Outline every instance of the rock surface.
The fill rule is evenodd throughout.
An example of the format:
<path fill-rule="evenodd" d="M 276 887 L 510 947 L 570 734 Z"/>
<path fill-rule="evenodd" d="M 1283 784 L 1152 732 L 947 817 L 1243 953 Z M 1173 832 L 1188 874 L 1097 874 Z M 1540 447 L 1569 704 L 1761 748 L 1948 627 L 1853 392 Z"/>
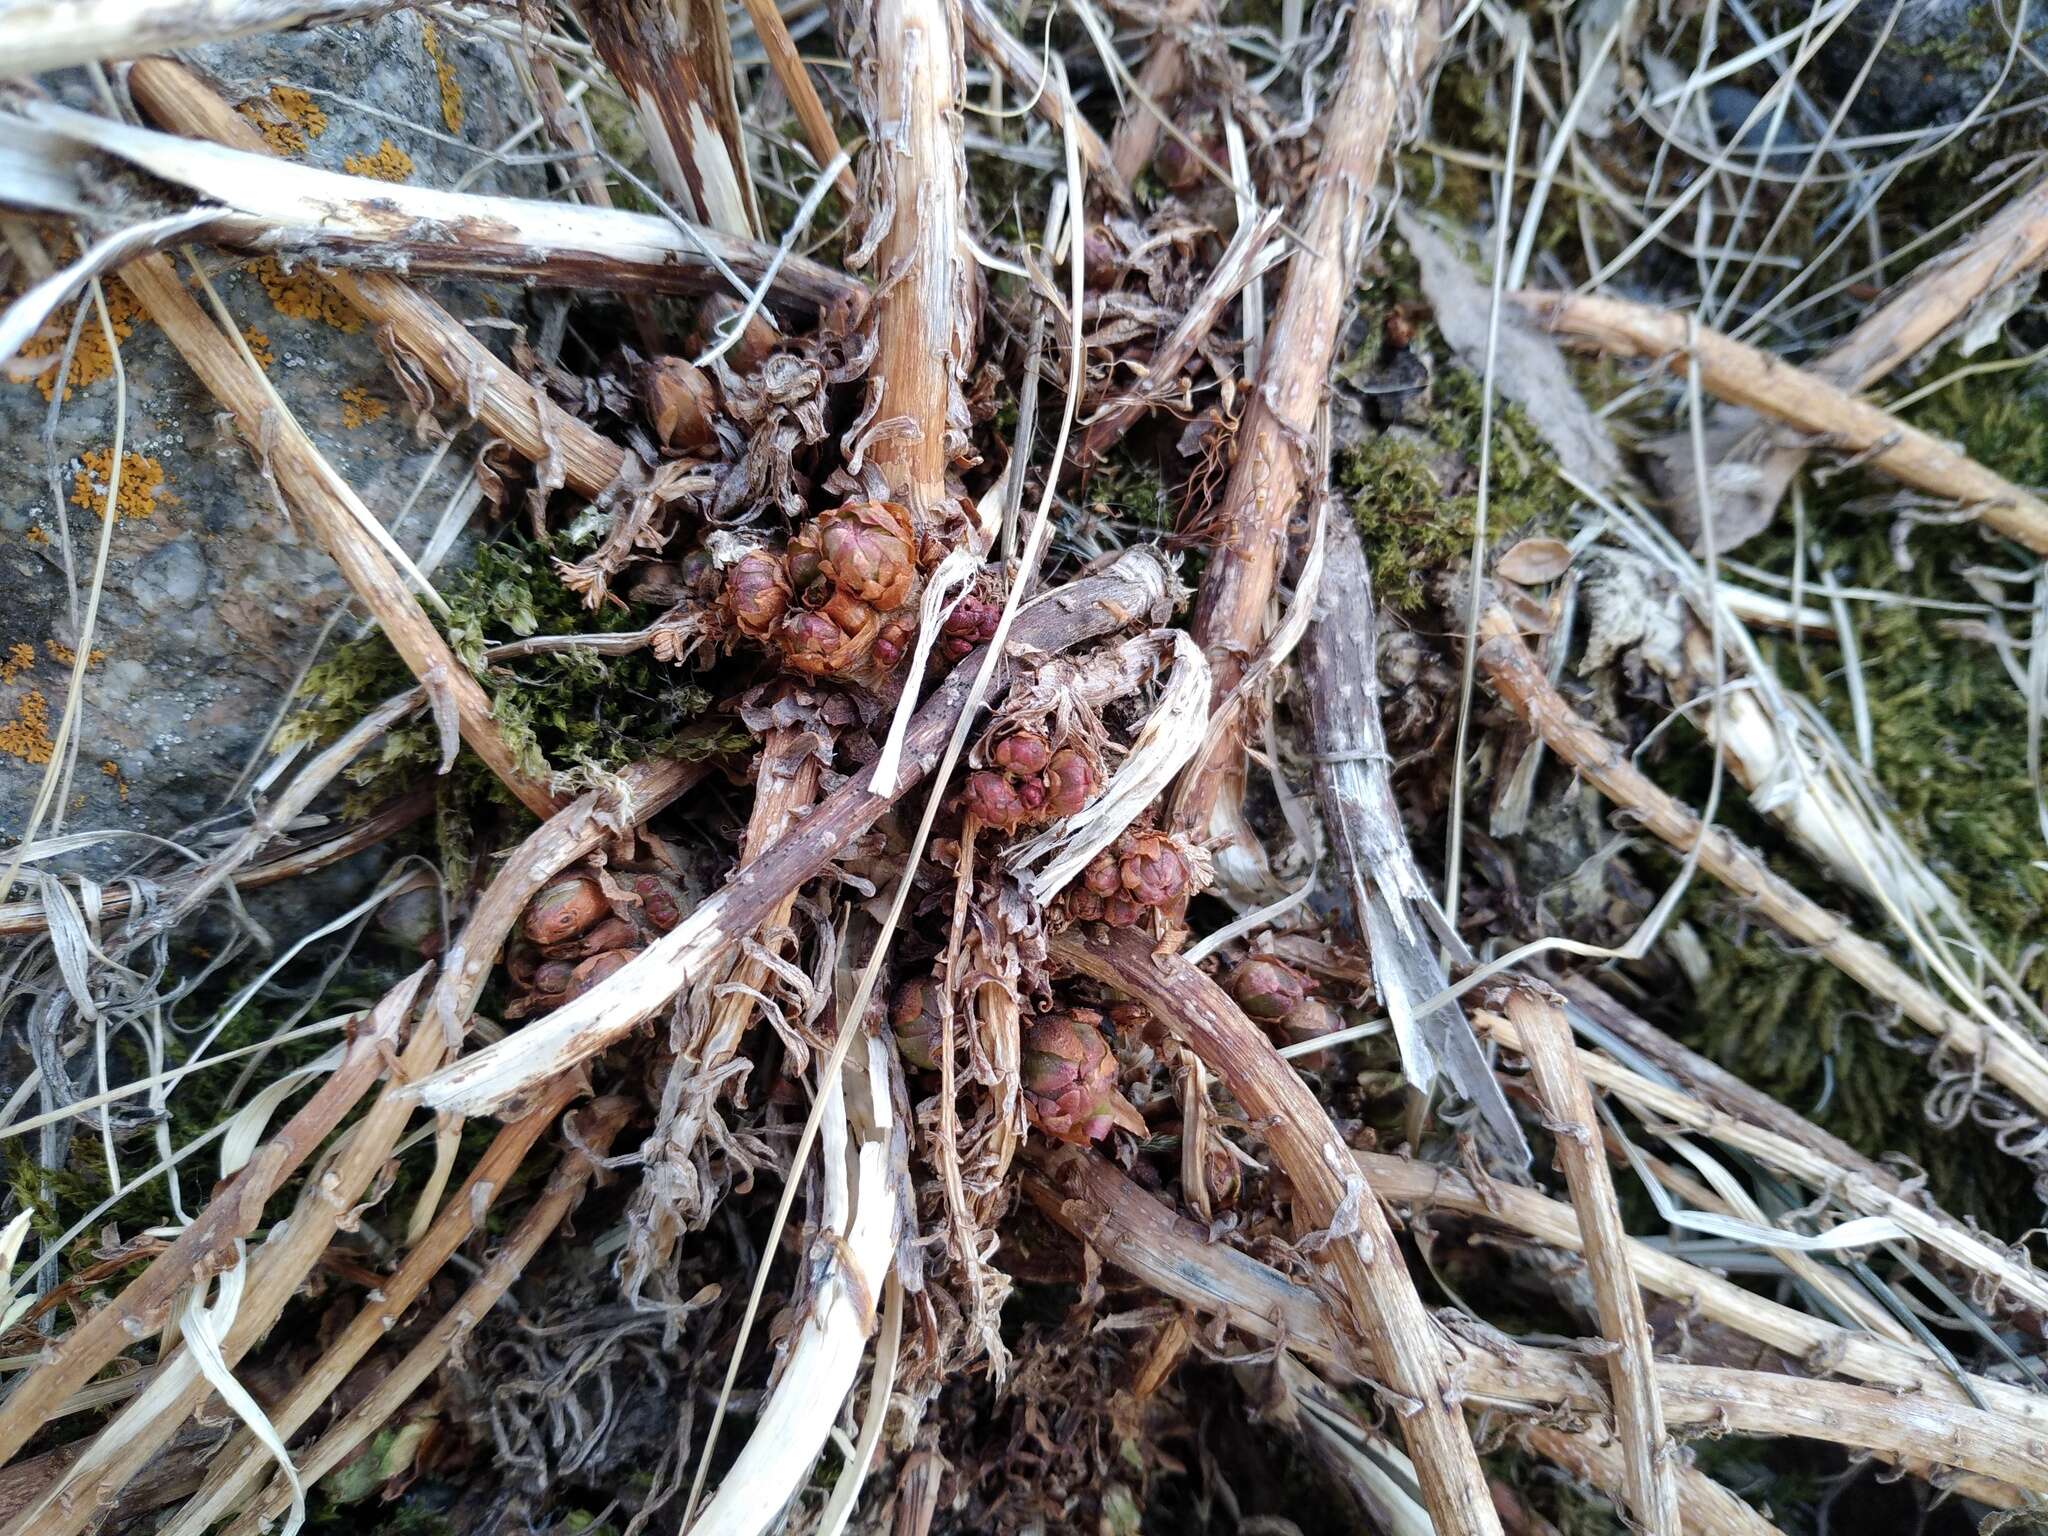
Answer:
<path fill-rule="evenodd" d="M 65 831 L 104 828 L 168 835 L 222 809 L 263 747 L 282 705 L 333 619 L 345 635 L 362 623 L 360 612 L 340 614 L 346 591 L 329 558 L 292 524 L 243 444 L 166 340 L 116 285 L 109 297 L 131 327 L 120 353 L 128 377 L 124 482 L 93 639 L 68 800 L 53 809 Z M 545 191 L 539 170 L 498 165 L 475 147 L 499 145 L 523 124 L 527 101 L 500 46 L 463 40 L 403 11 L 371 23 L 203 49 L 193 57 L 281 148 L 323 168 L 531 195 Z M 64 702 L 96 548 L 117 394 L 89 305 L 85 333 L 100 366 L 80 368 L 54 429 L 55 486 L 42 446 L 49 404 L 37 380 L 0 379 L 0 655 L 0 838 L 17 839 L 38 793 Z M 464 432 L 436 465 L 437 443 L 420 441 L 371 331 L 307 271 L 289 274 L 206 248 L 200 256 L 288 407 L 409 552 L 420 552 L 465 478 L 476 435 Z M 470 321 L 528 320 L 519 291 L 457 284 L 438 289 L 451 311 Z M 78 584 L 67 596 L 65 534 Z"/>

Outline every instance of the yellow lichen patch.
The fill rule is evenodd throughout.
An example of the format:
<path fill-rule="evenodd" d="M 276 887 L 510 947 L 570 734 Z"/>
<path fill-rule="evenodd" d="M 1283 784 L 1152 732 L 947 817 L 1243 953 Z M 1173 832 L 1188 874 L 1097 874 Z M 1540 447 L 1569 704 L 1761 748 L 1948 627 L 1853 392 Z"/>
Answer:
<path fill-rule="evenodd" d="M 74 649 L 54 640 L 44 641 L 46 651 L 53 661 L 68 667 L 76 662 L 76 653 Z M 87 663 L 89 667 L 98 665 L 105 661 L 107 652 L 96 647 L 88 654 Z"/>
<path fill-rule="evenodd" d="M 361 329 L 362 319 L 358 313 L 312 270 L 302 267 L 287 273 L 274 256 L 265 256 L 250 266 L 277 311 L 290 318 L 320 322 L 346 334 L 351 334 Z"/>
<path fill-rule="evenodd" d="M 259 365 L 267 369 L 274 366 L 275 359 L 270 349 L 270 337 L 252 324 L 244 327 L 241 334 L 251 354 Z"/>
<path fill-rule="evenodd" d="M 99 766 L 101 771 L 111 782 L 118 794 L 120 801 L 127 802 L 129 795 L 129 787 L 122 775 L 118 764 L 111 760 L 103 760 Z"/>
<path fill-rule="evenodd" d="M 21 698 L 15 719 L 0 724 L 0 750 L 30 765 L 46 765 L 53 757 L 54 745 L 48 727 L 48 704 L 41 692 L 31 689 Z"/>
<path fill-rule="evenodd" d="M 23 642 L 17 642 L 8 649 L 4 656 L 0 656 L 0 685 L 11 685 L 20 674 L 35 665 L 36 653 L 33 645 Z"/>
<path fill-rule="evenodd" d="M 112 375 L 113 361 L 96 311 L 87 314 L 65 383 L 64 399 L 69 400 L 75 389 L 88 387 Z M 23 357 L 53 359 L 47 369 L 32 376 L 45 401 L 53 397 L 57 382 L 56 372 L 72 327 L 73 310 L 68 306 L 55 312 L 21 349 Z M 107 317 L 118 341 L 126 341 L 146 316 L 139 302 L 118 279 L 104 283 Z"/>
<path fill-rule="evenodd" d="M 237 112 L 257 127 L 269 148 L 281 155 L 303 154 L 309 139 L 319 137 L 326 130 L 327 120 L 323 111 L 306 91 L 294 86 L 280 84 L 272 87 L 266 97 L 245 101 L 236 108 Z"/>
<path fill-rule="evenodd" d="M 162 465 L 146 456 L 130 451 L 123 454 L 115 511 L 122 520 L 135 520 L 152 516 L 159 496 L 164 494 L 165 477 Z M 75 475 L 71 500 L 74 505 L 93 509 L 103 516 L 112 472 L 112 449 L 93 449 L 81 454 L 82 467 Z"/>
<path fill-rule="evenodd" d="M 348 156 L 343 160 L 343 167 L 348 173 L 393 182 L 404 182 L 414 171 L 414 163 L 410 156 L 386 137 L 374 153 Z"/>
<path fill-rule="evenodd" d="M 342 412 L 342 424 L 345 428 L 354 429 L 380 420 L 387 414 L 388 408 L 386 404 L 372 395 L 363 386 L 350 386 L 341 390 Z"/>
<path fill-rule="evenodd" d="M 24 536 L 26 542 L 33 546 L 42 546 L 50 543 L 50 535 L 39 525 L 35 525 L 28 528 Z"/>
<path fill-rule="evenodd" d="M 461 133 L 464 121 L 464 109 L 460 85 L 452 62 L 444 57 L 438 32 L 432 23 L 422 23 L 422 37 L 425 50 L 434 66 L 438 81 L 444 123 L 451 133 Z"/>

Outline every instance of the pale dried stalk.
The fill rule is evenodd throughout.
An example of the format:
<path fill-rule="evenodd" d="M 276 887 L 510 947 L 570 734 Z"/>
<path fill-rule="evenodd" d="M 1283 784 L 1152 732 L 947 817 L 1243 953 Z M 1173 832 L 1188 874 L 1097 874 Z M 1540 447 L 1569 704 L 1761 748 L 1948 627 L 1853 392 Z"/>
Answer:
<path fill-rule="evenodd" d="M 1689 854 L 1697 843 L 1699 864 L 1785 932 L 1814 950 L 1937 1039 L 1944 1049 L 1971 1060 L 2038 1113 L 2048 1114 L 2048 1063 L 2031 1040 L 1993 1014 L 1981 1021 L 1963 1013 L 1900 968 L 1881 947 L 1855 933 L 1841 917 L 1820 906 L 1770 870 L 1760 856 L 1718 827 L 1703 834 L 1699 817 L 1641 774 L 1620 748 L 1574 712 L 1529 653 L 1509 612 L 1495 603 L 1481 617 L 1478 659 L 1496 691 L 1551 749 L 1674 849 Z"/>
<path fill-rule="evenodd" d="M 1594 1052 L 1578 1051 L 1579 1068 L 1589 1082 L 1676 1127 L 1729 1145 L 1835 1199 L 1863 1215 L 1888 1217 L 1909 1236 L 2036 1311 L 2048 1303 L 2048 1281 L 2023 1256 L 1923 1209 L 1917 1204 L 1791 1140 L 1717 1110 L 1694 1095 L 1660 1086 Z M 1520 1036 L 1511 1021 L 1490 1015 L 1478 1020 L 1492 1039 L 1519 1052 Z"/>
<path fill-rule="evenodd" d="M 712 0 L 581 0 L 577 7 L 591 40 L 634 107 L 657 177 L 670 200 L 688 217 L 729 235 L 752 236 L 759 228 L 736 102 L 729 34 L 722 5 Z"/>
<path fill-rule="evenodd" d="M 872 53 L 875 77 L 869 185 L 884 189 L 889 224 L 877 248 L 876 266 L 883 279 L 874 317 L 878 347 L 869 387 L 879 395 L 874 421 L 902 423 L 874 445 L 870 457 L 897 499 L 920 518 L 937 512 L 945 498 L 953 391 L 973 350 L 974 307 L 959 301 L 963 276 L 960 219 L 964 201 L 957 10 L 950 0 L 877 0 L 872 7 Z"/>
<path fill-rule="evenodd" d="M 1032 110 L 1053 128 L 1070 134 L 1089 175 L 1100 181 L 1120 203 L 1129 204 L 1128 177 L 1120 176 L 1113 167 L 1109 148 L 1078 110 L 1061 76 L 1042 65 L 1039 53 L 1012 34 L 990 7 L 987 0 L 960 0 L 959 9 L 968 37 L 995 68 L 1015 82 L 1020 93 L 1031 103 Z"/>
<path fill-rule="evenodd" d="M 1600 1328 L 1611 1347 L 1607 1361 L 1615 1418 L 1622 1445 L 1624 1498 L 1636 1524 L 1662 1536 L 1679 1536 L 1678 1497 L 1673 1470 L 1676 1453 L 1666 1437 L 1652 1374 L 1652 1338 L 1628 1256 L 1628 1242 L 1600 1134 L 1593 1097 L 1577 1067 L 1570 1027 L 1555 1003 L 1526 984 L 1513 987 L 1503 1005 L 1519 1032 L 1557 1160 L 1564 1171 L 1582 1235 L 1582 1246 Z"/>
<path fill-rule="evenodd" d="M 2033 1425 L 2016 1425 L 1999 1414 L 1896 1392 L 1784 1375 L 1658 1361 L 1654 1379 L 1670 1425 L 1705 1432 L 1813 1438 L 1911 1463 L 1956 1467 L 2028 1491 L 2048 1490 L 2048 1452 Z M 1074 1150 L 1045 1158 L 1050 1178 L 1026 1178 L 1026 1192 L 1049 1217 L 1082 1238 L 1111 1262 L 1160 1292 L 1227 1321 L 1254 1338 L 1273 1341 L 1341 1372 L 1355 1373 L 1358 1363 L 1328 1302 L 1237 1249 L 1210 1240 L 1205 1229 L 1175 1214 L 1099 1156 Z M 1526 1411 L 1562 1408 L 1603 1417 L 1611 1410 L 1605 1388 L 1576 1355 L 1468 1333 L 1435 1339 L 1444 1356 L 1435 1368 L 1455 1378 L 1464 1405 Z"/>
<path fill-rule="evenodd" d="M 864 1053 L 848 1055 L 844 1070 L 826 1083 L 827 1115 L 841 1118 L 838 1134 L 821 1134 L 822 1156 L 844 1160 L 827 1178 L 849 1188 L 851 1201 L 821 1235 L 826 1256 L 809 1311 L 797 1325 L 777 1381 L 745 1446 L 719 1489 L 688 1529 L 691 1536 L 763 1536 L 809 1477 L 853 1384 L 893 1261 L 900 1197 L 892 1176 L 890 1144 L 895 1132 L 889 1085 L 889 1042 L 869 1035 Z"/>
<path fill-rule="evenodd" d="M 432 1108 L 479 1113 L 601 1051 L 666 1005 L 681 987 L 704 975 L 722 953 L 755 930 L 777 905 L 826 866 L 938 763 L 970 692 L 984 653 L 977 651 L 959 663 L 918 712 L 910 727 L 893 797 L 871 794 L 872 767 L 865 768 L 828 796 L 786 838 L 743 869 L 673 930 L 595 988 L 501 1042 L 456 1063 L 421 1088 Z M 1159 553 L 1142 548 L 1128 551 L 1106 570 L 1049 594 L 1018 613 L 1010 643 L 1018 653 L 1061 651 L 1148 615 L 1171 591 L 1171 576 Z"/>
<path fill-rule="evenodd" d="M 588 1086 L 573 1075 L 555 1083 L 531 1112 L 501 1129 L 466 1180 L 442 1206 L 430 1227 L 392 1274 L 379 1285 L 341 1334 L 268 1412 L 271 1423 L 288 1445 L 293 1434 L 332 1398 L 350 1372 L 383 1340 L 457 1249 L 475 1231 L 534 1143 Z M 198 1536 L 231 1512 L 273 1465 L 246 1427 L 220 1453 L 201 1488 L 160 1536 Z"/>
<path fill-rule="evenodd" d="M 1329 1257 L 1349 1322 L 1363 1339 L 1376 1370 L 1400 1405 L 1400 1427 L 1417 1470 L 1425 1504 L 1440 1530 L 1479 1533 L 1500 1531 L 1476 1454 L 1455 1406 L 1455 1391 L 1435 1328 L 1421 1303 L 1376 1196 L 1351 1160 L 1321 1104 L 1265 1036 L 1211 979 L 1179 957 L 1158 953 L 1146 937 L 1132 930 L 1085 932 L 1077 926 L 1050 939 L 1049 958 L 1130 994 L 1222 1077 L 1248 1118 L 1260 1125 L 1276 1163 L 1292 1182 L 1298 1223 L 1323 1233 L 1319 1251 Z"/>
<path fill-rule="evenodd" d="M 427 694 L 451 699 L 463 740 L 522 803 L 539 816 L 551 815 L 556 802 L 547 787 L 524 772 L 495 720 L 488 695 L 434 627 L 384 552 L 364 536 L 361 523 L 372 516 L 269 388 L 259 372 L 190 295 L 167 258 L 150 255 L 125 267 L 122 279 L 220 405 L 233 416 L 237 427 L 303 526 L 311 530 Z"/>
<path fill-rule="evenodd" d="M 1820 439 L 1905 484 L 1962 503 L 1987 525 L 2038 553 L 2048 553 L 2048 501 L 2008 481 L 1939 440 L 1828 381 L 1765 352 L 1691 323 L 1687 316 L 1620 299 L 1524 291 L 1511 296 L 1556 332 L 1595 346 L 1610 355 L 1642 359 L 1685 372 L 1688 358 L 1696 359 L 1700 386 L 1724 401 L 1750 408 Z"/>
<path fill-rule="evenodd" d="M 110 61 L 283 30 L 370 19 L 400 6 L 401 0 L 197 0 L 20 0 L 0 14 L 0 73 L 12 78 L 97 61 Z"/>
<path fill-rule="evenodd" d="M 310 1486 L 342 1462 L 402 1408 L 408 1398 L 448 1360 L 518 1278 L 546 1240 L 578 1204 L 601 1159 L 632 1113 L 629 1101 L 607 1097 L 594 1102 L 575 1114 L 568 1136 L 570 1147 L 537 1200 L 462 1297 L 365 1397 L 296 1459 L 303 1481 Z M 250 1536 L 285 1510 L 290 1497 L 280 1481 L 230 1526 L 225 1536 Z"/>
<path fill-rule="evenodd" d="M 1812 374 L 1851 393 L 1864 391 L 1913 359 L 1966 318 L 1979 300 L 2027 276 L 2048 260 L 2048 180 L 2021 195 L 1959 244 L 1920 266 L 1894 294 L 1869 312 L 1849 334 L 1806 366 Z M 1808 460 L 1808 447 L 1778 442 L 1761 426 L 1718 454 L 1709 476 L 1717 515 L 1745 528 L 1763 528 Z"/>
<path fill-rule="evenodd" d="M 1786 1355 L 1817 1375 L 1841 1375 L 1865 1384 L 1963 1406 L 1980 1405 L 2048 1433 L 2048 1397 L 1982 1376 L 1957 1377 L 1946 1364 L 1917 1343 L 1902 1344 L 1829 1322 L 1774 1301 L 1646 1243 L 1624 1237 L 1623 1252 L 1636 1284 Z M 1460 1171 L 1387 1154 L 1360 1152 L 1353 1154 L 1378 1194 L 1396 1207 L 1453 1212 L 1498 1226 L 1567 1252 L 1584 1252 L 1579 1216 L 1571 1206 L 1501 1180 L 1477 1180 Z"/>
<path fill-rule="evenodd" d="M 412 999 L 426 973 L 422 969 L 395 987 L 357 1028 L 339 1064 L 305 1105 L 215 1194 L 201 1213 L 109 1304 L 85 1314 L 53 1347 L 49 1358 L 16 1383 L 0 1406 L 0 1465 L 10 1461 L 63 1403 L 124 1349 L 162 1329 L 182 1288 L 205 1281 L 234 1263 L 235 1244 L 254 1229 L 269 1198 L 289 1179 L 382 1074 Z"/>
<path fill-rule="evenodd" d="M 500 360 L 441 307 L 397 279 L 378 273 L 329 271 L 322 276 L 336 292 L 381 327 L 449 393 L 522 456 L 535 463 L 558 468 L 563 483 L 584 496 L 597 496 L 621 476 L 625 452 L 561 409 Z M 255 153 L 270 153 L 259 134 L 185 67 L 166 59 L 137 62 L 127 80 L 138 104 L 157 121 L 176 131 Z M 556 205 L 551 215 L 560 221 L 592 215 Z"/>
<path fill-rule="evenodd" d="M 830 165 L 841 149 L 839 136 L 793 41 L 783 17 L 772 0 L 743 0 L 744 7 L 777 79 L 787 97 L 820 170 Z M 857 188 L 850 169 L 843 169 L 835 183 L 846 209 L 857 207 Z"/>
<path fill-rule="evenodd" d="M 1265 209 L 1256 219 L 1240 223 L 1233 237 L 1183 316 L 1161 340 L 1145 364 L 1141 383 L 1104 403 L 1087 422 L 1082 441 L 1069 458 L 1074 468 L 1084 472 L 1093 467 L 1140 417 L 1172 393 L 1181 373 L 1220 318 L 1224 309 L 1247 285 L 1255 282 L 1285 254 L 1285 245 L 1270 239 L 1280 223 L 1280 208 Z"/>
<path fill-rule="evenodd" d="M 1609 1493 L 1621 1487 L 1622 1453 L 1619 1445 L 1596 1432 L 1574 1431 L 1538 1422 L 1514 1424 L 1510 1432 L 1533 1453 L 1566 1470 L 1580 1482 Z M 1754 1511 L 1746 1502 L 1708 1477 L 1688 1467 L 1679 1474 L 1684 1487 L 1683 1527 L 1688 1536 L 1781 1536 L 1780 1530 Z"/>
<path fill-rule="evenodd" d="M 1249 657 L 1257 651 L 1287 540 L 1287 524 L 1299 501 L 1304 459 L 1336 346 L 1338 331 L 1374 212 L 1374 182 L 1404 94 L 1411 89 L 1418 37 L 1417 0 L 1363 0 L 1353 16 L 1342 87 L 1326 111 L 1324 145 L 1300 228 L 1303 244 L 1287 274 L 1262 356 L 1259 384 L 1236 431 L 1236 458 L 1215 515 L 1217 531 L 1190 628 L 1210 658 L 1217 703 L 1231 695 Z M 1184 825 L 1207 836 L 1222 806 L 1234 828 L 1245 782 L 1242 751 L 1218 751 L 1180 792 Z"/>
<path fill-rule="evenodd" d="M 775 727 L 764 740 L 755 775 L 755 798 L 741 847 L 742 869 L 782 841 L 816 800 L 820 767 L 810 732 L 794 727 Z M 766 961 L 742 953 L 715 991 L 707 1029 L 687 1069 L 699 1075 L 713 1073 L 736 1055 L 759 1006 L 756 994 L 769 984 L 772 972 Z M 756 938 L 776 952 L 783 948 L 797 893 L 793 888 L 764 918 Z"/>
<path fill-rule="evenodd" d="M 372 1106 L 338 1143 L 326 1166 L 314 1170 L 290 1219 L 247 1258 L 251 1275 L 220 1352 L 230 1369 L 266 1334 L 386 1162 L 416 1105 L 406 1087 L 438 1067 L 449 1046 L 435 1030 L 416 1027 Z M 96 1519 L 100 1495 L 125 1485 L 214 1391 L 189 1344 L 182 1344 L 156 1367 L 148 1385 L 97 1435 L 88 1451 L 41 1500 L 7 1527 L 3 1536 L 72 1536 Z M 402 1018 L 410 996 L 393 1010 Z"/>

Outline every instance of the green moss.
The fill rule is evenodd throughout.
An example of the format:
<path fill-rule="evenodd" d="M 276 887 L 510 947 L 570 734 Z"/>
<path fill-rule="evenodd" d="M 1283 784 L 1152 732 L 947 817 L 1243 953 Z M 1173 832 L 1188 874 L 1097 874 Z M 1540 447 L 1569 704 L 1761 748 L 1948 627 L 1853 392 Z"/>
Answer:
<path fill-rule="evenodd" d="M 617 658 L 573 648 L 489 669 L 494 716 L 525 771 L 537 775 L 578 766 L 612 770 L 656 752 L 705 755 L 730 747 L 730 732 L 695 725 L 711 698 L 680 669 L 657 661 L 646 651 Z M 443 628 L 455 654 L 481 676 L 486 645 L 538 633 L 609 632 L 637 627 L 642 617 L 615 604 L 587 611 L 556 575 L 543 548 L 528 542 L 509 540 L 481 548 L 474 563 L 442 591 L 450 611 Z M 329 740 L 410 683 L 410 675 L 381 633 L 344 646 L 309 672 L 301 691 L 307 703 L 279 734 L 279 745 Z M 440 750 L 434 723 L 418 716 L 357 761 L 348 774 L 372 803 L 438 765 Z M 501 797 L 502 790 L 465 759 L 474 791 Z"/>
<path fill-rule="evenodd" d="M 1376 593 L 1392 609 L 1409 612 L 1423 605 L 1428 577 L 1470 555 L 1478 513 L 1477 477 L 1480 413 L 1480 380 L 1465 369 L 1445 365 L 1436 372 L 1433 403 L 1423 432 L 1387 431 L 1339 457 L 1336 482 L 1347 495 L 1373 570 Z M 1495 399 L 1488 526 L 1490 540 L 1533 529 L 1563 529 L 1576 496 L 1558 474 L 1539 435 L 1518 406 Z"/>

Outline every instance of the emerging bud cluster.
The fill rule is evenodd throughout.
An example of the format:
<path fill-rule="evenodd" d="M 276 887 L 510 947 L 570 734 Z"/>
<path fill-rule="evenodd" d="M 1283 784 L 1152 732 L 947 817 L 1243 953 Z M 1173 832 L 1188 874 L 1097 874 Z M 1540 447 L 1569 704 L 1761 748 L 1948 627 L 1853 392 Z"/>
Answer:
<path fill-rule="evenodd" d="M 566 872 L 545 885 L 529 902 L 506 958 L 507 973 L 515 992 L 505 1016 L 514 1019 L 547 1011 L 584 993 L 635 958 L 652 938 L 675 927 L 684 916 L 682 889 L 666 875 L 647 871 L 611 873 L 587 865 Z"/>
<path fill-rule="evenodd" d="M 892 669 L 909 648 L 914 625 L 897 615 L 911 600 L 917 587 L 916 542 L 908 511 L 891 501 L 851 501 L 821 515 L 792 538 L 785 550 L 758 549 L 743 556 L 726 570 L 725 603 L 735 627 L 749 638 L 776 647 L 789 669 L 813 677 L 852 677 L 872 665 Z"/>
<path fill-rule="evenodd" d="M 1327 1003 L 1312 995 L 1312 982 L 1296 970 L 1271 956 L 1255 955 L 1239 963 L 1227 976 L 1224 987 L 1246 1015 L 1261 1025 L 1282 1047 L 1317 1038 L 1343 1027 L 1342 1015 Z M 1318 1050 L 1298 1058 L 1298 1064 L 1309 1070 L 1321 1070 L 1330 1064 L 1330 1053 Z"/>
<path fill-rule="evenodd" d="M 1021 1039 L 1021 1076 L 1027 1114 L 1045 1134 L 1081 1146 L 1102 1139 L 1115 1126 L 1141 1136 L 1149 1134 L 1145 1121 L 1119 1090 L 1119 1063 L 1102 1029 L 1104 1015 L 1089 1008 L 1069 1008 L 1037 1016 L 1026 1024 Z"/>
<path fill-rule="evenodd" d="M 1045 823 L 1078 813 L 1100 789 L 1100 775 L 1091 756 L 1077 745 L 1055 748 L 1043 734 L 1026 730 L 1001 735 L 983 752 L 989 766 L 969 774 L 962 793 L 962 809 L 988 828 L 1007 834 L 1025 826 Z"/>
<path fill-rule="evenodd" d="M 1197 863 L 1182 840 L 1157 830 L 1135 826 L 1122 833 L 1113 844 L 1095 857 L 1064 895 L 1065 915 L 1071 921 L 1102 921 L 1114 927 L 1136 927 L 1151 917 L 1164 926 L 1179 926 L 1186 913 L 1188 900 L 1200 884 Z"/>

